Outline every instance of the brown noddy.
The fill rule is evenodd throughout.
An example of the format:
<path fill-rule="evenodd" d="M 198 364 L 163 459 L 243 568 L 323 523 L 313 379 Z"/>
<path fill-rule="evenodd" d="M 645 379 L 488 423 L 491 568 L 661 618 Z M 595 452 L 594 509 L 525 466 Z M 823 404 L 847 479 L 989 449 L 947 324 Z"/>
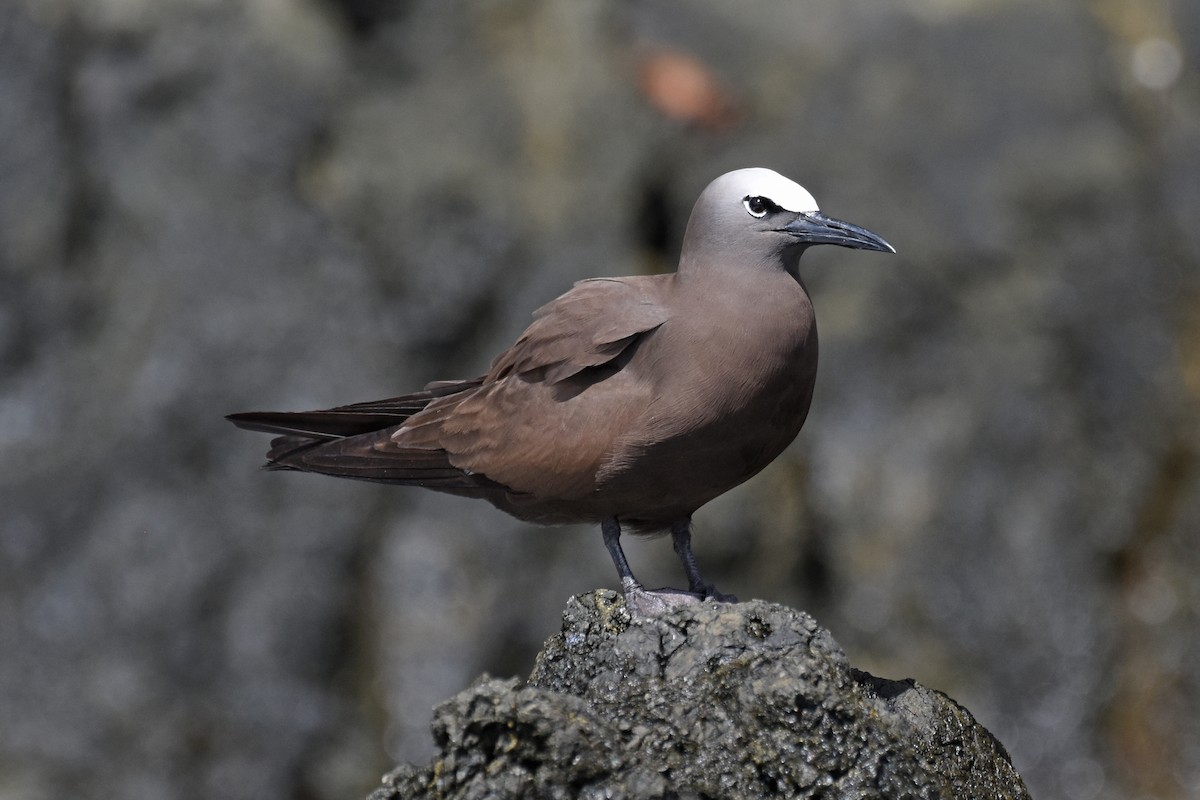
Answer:
<path fill-rule="evenodd" d="M 825 215 L 805 188 L 768 169 L 750 168 L 723 174 L 702 191 L 689 220 L 676 273 L 586 280 L 536 311 L 531 326 L 477 379 L 431 383 L 421 391 L 384 400 L 308 412 L 251 412 L 228 416 L 239 427 L 280 434 L 271 444 L 266 467 L 426 488 L 485 500 L 519 519 L 540 524 L 597 522 L 635 614 L 697 599 L 734 600 L 703 580 L 691 547 L 691 516 L 699 507 L 761 471 L 797 437 L 809 410 L 817 368 L 817 337 L 813 308 L 798 271 L 801 254 L 811 245 L 830 244 L 857 249 L 896 252 L 881 236 Z M 634 577 L 618 540 L 623 529 L 641 533 L 669 532 L 690 584 L 687 592 L 667 589 L 648 593 Z"/>

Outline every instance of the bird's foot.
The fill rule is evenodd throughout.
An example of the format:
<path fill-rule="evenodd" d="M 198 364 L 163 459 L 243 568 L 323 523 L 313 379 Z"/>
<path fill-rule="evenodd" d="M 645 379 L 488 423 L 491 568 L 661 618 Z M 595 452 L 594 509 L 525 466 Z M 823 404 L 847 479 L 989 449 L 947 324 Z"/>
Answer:
<path fill-rule="evenodd" d="M 715 602 L 728 603 L 737 603 L 738 599 L 735 595 L 723 593 L 717 590 L 715 586 L 711 584 L 706 584 L 698 589 L 697 593 L 701 595 L 704 600 L 711 600 Z"/>
<path fill-rule="evenodd" d="M 626 579 L 623 583 L 626 605 L 633 619 L 658 616 L 670 610 L 683 606 L 701 603 L 710 600 L 717 602 L 737 602 L 734 596 L 720 593 L 711 586 L 707 586 L 700 592 L 669 588 L 647 590 L 638 582 Z"/>
<path fill-rule="evenodd" d="M 697 594 L 680 590 L 667 589 L 661 590 L 647 590 L 639 586 L 633 589 L 626 587 L 625 594 L 626 605 L 633 619 L 659 616 L 675 608 L 703 602 L 703 597 Z"/>

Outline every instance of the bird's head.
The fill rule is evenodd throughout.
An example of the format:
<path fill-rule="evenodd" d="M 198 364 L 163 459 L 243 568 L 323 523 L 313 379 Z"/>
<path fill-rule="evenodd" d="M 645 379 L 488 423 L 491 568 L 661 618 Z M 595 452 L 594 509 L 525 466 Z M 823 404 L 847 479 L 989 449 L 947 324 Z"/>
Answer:
<path fill-rule="evenodd" d="M 832 244 L 850 248 L 895 253 L 895 249 L 881 237 L 862 227 L 833 218 L 821 212 L 811 194 L 800 185 L 769 169 L 747 168 L 727 173 L 717 178 L 703 191 L 692 212 L 684 242 L 681 269 L 689 262 L 733 266 L 750 262 L 782 266 L 790 271 L 794 270 L 800 254 L 811 245 Z"/>

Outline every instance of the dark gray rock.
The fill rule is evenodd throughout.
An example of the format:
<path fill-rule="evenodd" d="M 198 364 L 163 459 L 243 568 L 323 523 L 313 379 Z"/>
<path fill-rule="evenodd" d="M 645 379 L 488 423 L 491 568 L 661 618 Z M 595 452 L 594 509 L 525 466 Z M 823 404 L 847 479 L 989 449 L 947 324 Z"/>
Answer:
<path fill-rule="evenodd" d="M 485 677 L 436 709 L 432 729 L 439 753 L 426 767 L 404 766 L 391 773 L 370 800 L 399 798 L 618 797 L 866 797 L 1029 798 L 1003 746 L 952 699 L 912 682 L 880 679 L 853 668 L 831 634 L 806 613 L 761 601 L 730 605 L 709 603 L 678 608 L 661 617 L 632 621 L 620 594 L 598 590 L 569 600 L 561 633 L 548 640 L 527 683 Z"/>
<path fill-rule="evenodd" d="M 722 170 L 760 163 L 800 180 L 826 208 L 888 235 L 901 254 L 869 266 L 852 254 L 816 250 L 804 260 L 820 323 L 822 361 L 811 418 L 797 443 L 764 473 L 697 514 L 697 553 L 718 586 L 814 611 L 859 663 L 880 674 L 914 675 L 953 694 L 1005 742 L 1034 795 L 1082 800 L 1195 796 L 1200 773 L 1200 267 L 1200 4 L 1179 2 L 1153 15 L 1133 3 L 943 1 L 804 3 L 650 0 L 631 3 L 303 0 L 229 4 L 188 0 L 14 0 L 0 3 L 0 656 L 0 797 L 269 798 L 362 796 L 391 763 L 427 761 L 429 699 L 449 697 L 478 673 L 522 674 L 571 593 L 614 579 L 596 532 L 532 531 L 483 505 L 438 495 L 256 471 L 266 441 L 231 429 L 220 417 L 233 410 L 313 407 L 393 395 L 433 379 L 474 375 L 521 331 L 533 309 L 584 277 L 670 267 L 695 193 Z M 664 47 L 685 50 L 734 94 L 741 121 L 720 132 L 663 118 L 638 87 L 639 59 Z M 679 575 L 669 545 L 630 542 L 637 573 L 657 584 Z M 1174 83 L 1149 87 L 1132 67 L 1145 48 L 1181 57 Z"/>

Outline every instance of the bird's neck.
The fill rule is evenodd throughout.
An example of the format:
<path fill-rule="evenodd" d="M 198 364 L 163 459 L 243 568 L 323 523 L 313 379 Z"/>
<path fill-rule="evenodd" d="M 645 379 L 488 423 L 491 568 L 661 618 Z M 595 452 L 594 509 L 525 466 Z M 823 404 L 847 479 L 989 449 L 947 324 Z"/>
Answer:
<path fill-rule="evenodd" d="M 770 270 L 753 268 L 682 271 L 676 275 L 676 291 L 686 299 L 679 307 L 705 309 L 704 317 L 689 320 L 693 333 L 730 341 L 744 341 L 753 348 L 753 342 L 766 342 L 783 350 L 805 347 L 810 333 L 815 333 L 815 320 L 812 305 L 804 286 L 798 276 L 782 270 L 777 265 Z M 731 358 L 747 355 L 731 353 Z"/>

